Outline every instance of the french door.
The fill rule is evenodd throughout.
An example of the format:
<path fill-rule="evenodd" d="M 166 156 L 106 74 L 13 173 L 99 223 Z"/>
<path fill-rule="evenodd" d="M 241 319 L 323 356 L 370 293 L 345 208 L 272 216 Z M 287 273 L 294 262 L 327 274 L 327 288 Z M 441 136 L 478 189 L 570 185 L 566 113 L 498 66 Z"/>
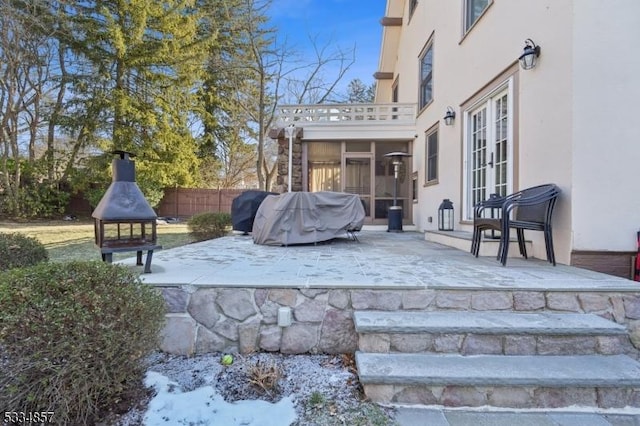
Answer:
<path fill-rule="evenodd" d="M 513 111 L 511 98 L 510 85 L 509 84 L 477 104 L 466 113 L 465 157 L 466 161 L 465 172 L 465 198 L 466 216 L 468 220 L 472 218 L 473 207 L 480 201 L 487 199 L 490 194 L 506 195 L 512 191 L 513 172 L 512 111 Z"/>

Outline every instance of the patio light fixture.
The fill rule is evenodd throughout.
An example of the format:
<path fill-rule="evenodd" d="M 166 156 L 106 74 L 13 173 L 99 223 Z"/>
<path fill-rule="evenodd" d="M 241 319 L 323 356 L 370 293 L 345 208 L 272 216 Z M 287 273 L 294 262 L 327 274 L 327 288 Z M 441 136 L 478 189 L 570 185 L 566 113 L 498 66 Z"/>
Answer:
<path fill-rule="evenodd" d="M 402 206 L 398 206 L 397 202 L 398 184 L 398 180 L 401 166 L 403 165 L 403 159 L 413 156 L 411 154 L 404 152 L 392 152 L 384 155 L 384 157 L 389 158 L 394 168 L 394 183 L 393 202 L 393 206 L 389 207 L 388 216 L 388 228 L 387 232 L 402 232 Z"/>
<path fill-rule="evenodd" d="M 287 192 L 292 192 L 292 162 L 293 140 L 293 136 L 295 132 L 295 124 L 293 123 L 285 128 L 285 131 L 287 135 L 289 140 L 288 153 L 288 181 Z"/>
<path fill-rule="evenodd" d="M 525 70 L 528 70 L 536 67 L 537 57 L 539 57 L 541 48 L 537 45 L 530 39 L 525 40 L 525 45 L 523 53 L 520 55 L 519 59 L 521 67 Z"/>
<path fill-rule="evenodd" d="M 448 199 L 444 199 L 440 205 L 438 209 L 438 230 L 443 231 L 454 231 L 454 212 L 453 203 Z"/>
<path fill-rule="evenodd" d="M 444 121 L 446 126 L 450 126 L 453 124 L 455 117 L 455 112 L 451 106 L 448 106 L 444 117 Z"/>

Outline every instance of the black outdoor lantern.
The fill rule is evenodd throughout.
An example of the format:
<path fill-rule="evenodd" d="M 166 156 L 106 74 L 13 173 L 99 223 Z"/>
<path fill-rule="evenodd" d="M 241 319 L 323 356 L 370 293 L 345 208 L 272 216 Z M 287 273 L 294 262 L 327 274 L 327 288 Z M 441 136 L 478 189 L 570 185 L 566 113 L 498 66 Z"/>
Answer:
<path fill-rule="evenodd" d="M 454 231 L 454 212 L 453 203 L 448 199 L 444 199 L 440 205 L 438 209 L 438 230 L 443 231 Z"/>
<path fill-rule="evenodd" d="M 446 126 L 450 126 L 453 124 L 455 117 L 455 112 L 451 106 L 447 107 L 446 113 L 444 117 L 444 121 Z"/>
<path fill-rule="evenodd" d="M 525 40 L 525 45 L 523 53 L 520 55 L 519 59 L 521 67 L 525 70 L 533 69 L 536 66 L 537 58 L 540 54 L 540 46 L 538 46 L 530 39 Z"/>

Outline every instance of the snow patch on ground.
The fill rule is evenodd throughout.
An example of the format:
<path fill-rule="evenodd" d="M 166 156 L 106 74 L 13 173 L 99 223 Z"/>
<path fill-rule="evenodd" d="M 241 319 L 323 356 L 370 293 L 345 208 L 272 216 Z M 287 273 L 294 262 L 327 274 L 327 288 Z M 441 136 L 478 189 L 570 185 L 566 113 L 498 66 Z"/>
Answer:
<path fill-rule="evenodd" d="M 247 426 L 257 425 L 264 426 L 287 426 L 292 424 L 297 417 L 292 397 L 288 396 L 275 403 L 257 400 L 242 400 L 230 403 L 226 402 L 221 395 L 217 393 L 212 386 L 205 386 L 184 393 L 179 384 L 159 373 L 152 371 L 148 371 L 145 378 L 145 386 L 155 388 L 156 394 L 150 402 L 143 420 L 145 426 L 188 425 L 214 425 Z"/>
<path fill-rule="evenodd" d="M 153 395 L 138 403 L 128 412 L 120 416 L 113 426 L 198 425 L 240 425 L 247 426 L 278 425 L 308 426 L 363 425 L 393 425 L 393 410 L 375 405 L 365 399 L 356 373 L 353 358 L 345 355 L 285 355 L 278 353 L 233 354 L 233 364 L 221 365 L 222 352 L 192 357 L 171 355 L 157 352 L 148 357 L 146 364 L 147 374 L 145 384 Z M 252 373 L 255 368 L 276 366 L 281 373 L 275 388 L 267 391 L 252 383 Z"/>

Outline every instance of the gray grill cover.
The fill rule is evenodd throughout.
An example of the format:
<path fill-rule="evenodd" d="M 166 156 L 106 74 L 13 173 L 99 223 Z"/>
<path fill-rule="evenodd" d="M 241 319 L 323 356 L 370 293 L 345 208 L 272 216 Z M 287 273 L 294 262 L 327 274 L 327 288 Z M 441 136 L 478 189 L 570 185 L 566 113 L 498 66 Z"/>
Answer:
<path fill-rule="evenodd" d="M 325 241 L 342 236 L 349 230 L 360 230 L 364 222 L 365 212 L 358 195 L 333 192 L 293 192 L 277 195 L 271 195 L 265 198 L 258 209 L 253 225 L 252 234 L 254 243 L 265 245 L 281 245 L 304 244 Z"/>

